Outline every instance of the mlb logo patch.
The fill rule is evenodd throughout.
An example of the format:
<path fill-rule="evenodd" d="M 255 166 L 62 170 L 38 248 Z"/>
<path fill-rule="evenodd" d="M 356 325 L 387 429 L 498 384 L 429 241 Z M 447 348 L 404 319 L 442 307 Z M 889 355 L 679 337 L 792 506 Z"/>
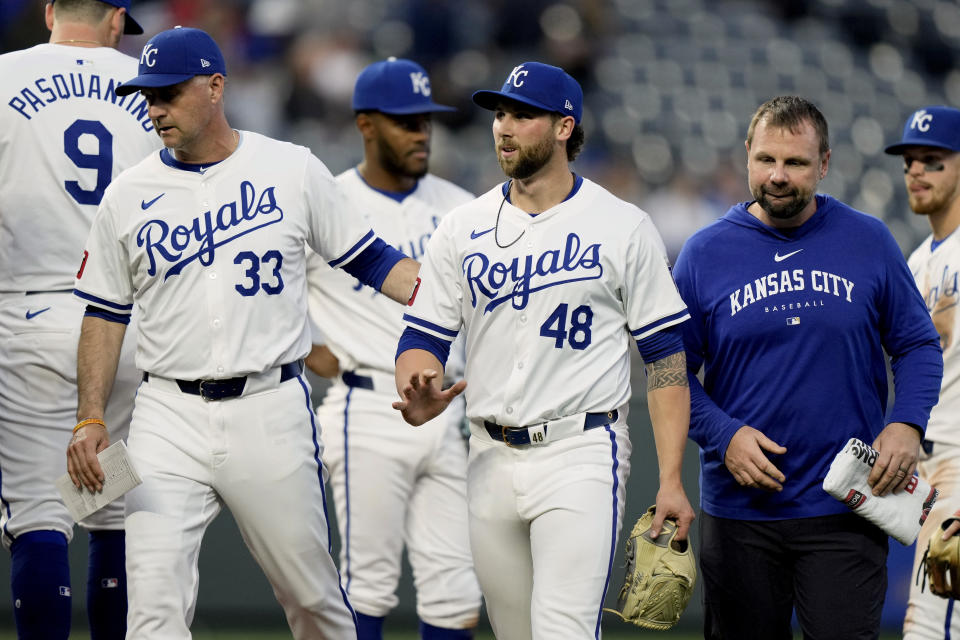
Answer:
<path fill-rule="evenodd" d="M 59 595 L 67 597 L 71 597 L 71 588 L 68 586 L 60 586 L 59 589 Z"/>
<path fill-rule="evenodd" d="M 790 317 L 786 319 L 787 326 L 791 326 L 798 325 L 800 324 L 800 318 L 798 317 Z"/>
<path fill-rule="evenodd" d="M 110 589 L 119 587 L 119 580 L 116 578 L 105 578 L 101 580 L 101 587 L 105 589 Z"/>

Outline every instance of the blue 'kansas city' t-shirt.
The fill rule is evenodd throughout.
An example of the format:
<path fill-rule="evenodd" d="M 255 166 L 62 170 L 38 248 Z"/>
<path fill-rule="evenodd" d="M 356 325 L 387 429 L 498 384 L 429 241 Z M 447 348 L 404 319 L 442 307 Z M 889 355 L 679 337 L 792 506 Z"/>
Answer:
<path fill-rule="evenodd" d="M 822 482 L 836 453 L 853 436 L 870 444 L 888 422 L 905 422 L 924 428 L 939 391 L 942 363 L 938 336 L 898 245 L 882 222 L 825 195 L 816 195 L 817 211 L 804 225 L 786 234 L 763 224 L 747 211 L 750 201 L 733 206 L 724 217 L 688 239 L 673 269 L 677 285 L 692 317 L 683 327 L 689 370 L 695 374 L 704 366 L 704 386 L 691 379 L 691 437 L 701 448 L 701 507 L 712 516 L 749 520 L 766 520 L 818 516 L 846 512 L 848 507 L 822 490 Z M 781 493 L 739 486 L 722 461 L 730 439 L 742 425 L 752 426 L 788 449 L 784 455 L 766 454 L 786 477 Z M 895 386 L 895 404 L 886 416 L 888 388 L 884 349 L 890 354 Z"/>

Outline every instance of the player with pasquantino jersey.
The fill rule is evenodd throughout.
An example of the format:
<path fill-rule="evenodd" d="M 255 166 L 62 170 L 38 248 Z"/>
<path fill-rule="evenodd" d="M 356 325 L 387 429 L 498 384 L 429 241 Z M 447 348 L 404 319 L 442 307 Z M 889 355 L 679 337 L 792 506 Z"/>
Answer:
<path fill-rule="evenodd" d="M 466 496 L 466 444 L 461 435 L 462 405 L 417 429 L 409 429 L 391 405 L 396 393 L 393 377 L 395 349 L 402 330 L 403 307 L 363 286 L 344 272 L 332 269 L 312 252 L 307 266 L 310 314 L 324 336 L 326 343 L 313 349 L 326 352 L 339 371 L 314 369 L 320 375 L 337 376 L 317 410 L 326 446 L 323 460 L 330 472 L 341 542 L 340 565 L 342 583 L 357 613 L 359 640 L 381 639 L 384 617 L 395 607 L 404 545 L 413 570 L 421 637 L 430 640 L 469 638 L 477 623 L 481 601 L 468 543 Z M 364 146 L 363 162 L 336 177 L 355 215 L 363 215 L 380 237 L 418 260 L 440 219 L 456 206 L 473 199 L 471 193 L 427 172 L 433 112 L 454 110 L 432 101 L 430 81 L 424 69 L 413 61 L 393 58 L 366 66 L 355 83 L 353 106 Z"/>
<path fill-rule="evenodd" d="M 55 640 L 69 636 L 72 593 L 67 547 L 75 526 L 53 482 L 66 471 L 63 449 L 68 444 L 76 406 L 76 352 L 84 304 L 71 295 L 76 265 L 98 205 L 110 180 L 160 146 L 140 96 L 117 96 L 115 86 L 135 72 L 138 61 L 115 50 L 123 33 L 143 33 L 129 13 L 130 0 L 59 0 L 46 6 L 46 22 L 51 31 L 50 42 L 0 56 L 0 541 L 11 552 L 14 619 L 19 637 Z M 93 639 L 124 637 L 127 596 L 124 561 L 123 505 L 120 499 L 79 523 L 89 531 L 90 559 L 87 584 L 88 621 Z M 105 418 L 114 439 L 126 438 L 138 376 L 133 363 L 132 330 Z"/>
<path fill-rule="evenodd" d="M 531 61 L 514 68 L 500 91 L 476 91 L 473 102 L 494 112 L 493 133 L 499 163 L 509 180 L 445 216 L 428 244 L 415 297 L 398 348 L 396 384 L 401 400 L 393 404 L 415 426 L 439 414 L 464 388 L 471 434 L 468 472 L 469 531 L 474 563 L 495 636 L 514 639 L 582 639 L 599 637 L 602 605 L 608 585 L 623 515 L 631 445 L 626 424 L 630 390 L 630 347 L 635 343 L 647 364 L 649 405 L 661 470 L 653 535 L 659 535 L 665 516 L 679 520 L 679 538 L 685 540 L 694 515 L 680 481 L 689 412 L 689 397 L 679 327 L 688 315 L 670 278 L 665 249 L 649 215 L 569 169 L 582 144 L 582 93 L 579 83 L 560 68 Z M 450 344 L 461 332 L 466 339 L 465 379 L 442 391 L 440 381 Z"/>
<path fill-rule="evenodd" d="M 308 149 L 229 127 L 223 105 L 226 67 L 220 49 L 210 36 L 199 29 L 175 28 L 152 37 L 142 49 L 138 76 L 120 86 L 121 94 L 140 91 L 166 148 L 125 172 L 108 189 L 93 224 L 76 283 L 76 293 L 96 308 L 84 317 L 78 352 L 78 429 L 68 448 L 68 469 L 75 484 L 98 490 L 104 478 L 95 454 L 110 442 L 99 424 L 126 319 L 135 305 L 140 318 L 136 363 L 145 373 L 137 394 L 128 447 L 143 483 L 127 494 L 126 514 L 129 597 L 128 637 L 189 638 L 198 586 L 197 564 L 203 532 L 225 505 L 231 510 L 246 544 L 268 578 L 295 638 L 356 638 L 355 620 L 330 553 L 320 434 L 310 402 L 310 387 L 302 375 L 302 359 L 310 349 L 304 245 L 396 300 L 408 301 L 419 265 L 377 238 L 363 220 L 350 215 L 332 174 Z"/>
<path fill-rule="evenodd" d="M 921 476 L 941 492 L 917 538 L 908 605 L 903 628 L 904 640 L 933 640 L 947 637 L 960 638 L 960 613 L 954 600 L 931 593 L 926 577 L 924 558 L 931 535 L 958 535 L 960 523 L 952 524 L 945 533 L 940 531 L 941 523 L 950 515 L 960 515 L 960 350 L 957 345 L 960 334 L 960 288 L 960 236 L 955 233 L 960 224 L 960 109 L 943 106 L 929 106 L 918 110 L 907 118 L 900 141 L 886 148 L 887 154 L 903 156 L 903 171 L 911 210 L 928 218 L 932 232 L 910 256 L 908 263 L 939 335 L 943 354 L 944 372 L 938 403 L 933 407 L 924 436 L 918 469 Z"/>
<path fill-rule="evenodd" d="M 745 142 L 749 188 L 754 200 L 733 205 L 723 218 L 692 235 L 683 248 L 672 272 L 692 318 L 683 326 L 691 384 L 691 437 L 700 447 L 701 477 L 700 562 L 704 596 L 704 637 L 761 640 L 790 637 L 794 610 L 805 638 L 878 638 L 886 586 L 887 533 L 823 490 L 823 481 L 836 455 L 852 437 L 871 444 L 879 452 L 868 478 L 870 500 L 912 489 L 920 439 L 937 396 L 942 368 L 937 336 L 898 245 L 883 222 L 815 190 L 828 171 L 831 153 L 826 119 L 816 106 L 799 96 L 778 96 L 762 104 L 753 114 Z M 896 397 L 888 411 L 887 353 Z M 703 369 L 703 385 L 695 376 Z"/>

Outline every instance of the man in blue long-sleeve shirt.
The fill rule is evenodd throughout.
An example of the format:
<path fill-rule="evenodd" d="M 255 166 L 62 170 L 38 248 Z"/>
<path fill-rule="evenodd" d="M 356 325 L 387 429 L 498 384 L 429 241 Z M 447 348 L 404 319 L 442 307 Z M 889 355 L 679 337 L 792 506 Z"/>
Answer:
<path fill-rule="evenodd" d="M 794 608 L 806 638 L 877 638 L 886 583 L 887 535 L 823 491 L 822 481 L 834 456 L 852 436 L 871 443 L 881 452 L 868 479 L 875 496 L 903 490 L 916 467 L 920 440 L 939 389 L 943 369 L 938 337 L 898 245 L 881 222 L 815 190 L 828 171 L 830 152 L 826 120 L 815 106 L 799 97 L 780 97 L 763 104 L 753 116 L 746 141 L 749 185 L 754 200 L 733 206 L 722 219 L 694 235 L 682 250 L 673 273 L 692 317 L 684 326 L 692 405 L 690 436 L 701 447 L 701 561 L 705 599 L 705 638 L 791 639 L 790 617 Z M 895 402 L 887 412 L 886 351 L 894 374 Z M 704 367 L 703 386 L 694 376 Z"/>

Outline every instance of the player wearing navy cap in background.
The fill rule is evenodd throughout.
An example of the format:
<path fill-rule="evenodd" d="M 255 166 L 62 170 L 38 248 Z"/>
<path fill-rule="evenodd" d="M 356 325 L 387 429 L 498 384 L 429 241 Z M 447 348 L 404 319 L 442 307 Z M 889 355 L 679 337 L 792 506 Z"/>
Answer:
<path fill-rule="evenodd" d="M 140 320 L 136 361 L 145 374 L 137 396 L 128 447 L 144 483 L 127 494 L 128 637 L 189 638 L 198 586 L 197 562 L 203 533 L 224 505 L 230 508 L 246 544 L 271 583 L 295 638 L 356 638 L 355 620 L 330 553 L 320 433 L 310 402 L 310 387 L 302 375 L 302 359 L 310 350 L 304 245 L 396 300 L 408 301 L 419 264 L 386 245 L 358 217 L 350 215 L 332 174 L 308 149 L 230 128 L 223 111 L 226 66 L 217 44 L 202 30 L 176 28 L 153 36 L 142 49 L 138 76 L 122 84 L 119 94 L 140 92 L 149 105 L 149 114 L 166 147 L 127 171 L 108 188 L 93 224 L 76 284 L 77 294 L 95 307 L 83 320 L 78 357 L 78 420 L 101 418 L 125 324 L 135 303 Z M 94 454 L 108 444 L 107 433 L 96 423 L 78 429 L 68 449 L 68 467 L 74 482 L 97 490 L 104 479 Z"/>
<path fill-rule="evenodd" d="M 13 611 L 18 637 L 57 640 L 69 637 L 72 591 L 67 545 L 75 526 L 53 482 L 66 471 L 64 454 L 76 408 L 76 353 L 84 303 L 71 295 L 77 262 L 104 189 L 116 175 L 160 146 L 140 96 L 118 97 L 113 88 L 136 72 L 138 61 L 115 50 L 123 33 L 140 34 L 143 30 L 129 14 L 130 0 L 61 0 L 46 5 L 46 22 L 51 31 L 50 42 L 0 56 L 0 541 L 11 552 Z M 93 639 L 125 637 L 126 589 L 124 562 L 123 500 L 101 509 L 79 524 L 89 531 L 89 566 L 87 580 L 88 621 Z M 133 330 L 106 413 L 112 439 L 126 438 L 138 376 L 133 363 Z"/>
<path fill-rule="evenodd" d="M 805 638 L 848 640 L 877 638 L 886 586 L 887 534 L 826 493 L 821 484 L 835 456 L 852 436 L 871 444 L 880 452 L 868 479 L 875 496 L 905 489 L 915 469 L 920 439 L 937 394 L 942 368 L 937 337 L 899 247 L 883 223 L 815 190 L 827 173 L 831 154 L 827 123 L 815 105 L 797 96 L 781 96 L 762 104 L 753 115 L 745 141 L 749 187 L 754 200 L 733 206 L 722 219 L 691 236 L 679 255 L 673 274 L 692 318 L 683 326 L 691 383 L 691 437 L 701 447 L 701 564 L 705 601 L 704 637 L 746 639 L 792 638 L 791 617 L 794 608 Z M 886 353 L 890 354 L 896 398 L 888 415 Z M 695 376 L 704 367 L 703 386 Z"/>
<path fill-rule="evenodd" d="M 467 528 L 466 485 L 466 442 L 461 435 L 462 405 L 417 430 L 409 429 L 391 405 L 396 396 L 393 373 L 395 349 L 401 333 L 404 307 L 358 284 L 355 278 L 330 268 L 315 254 L 307 261 L 310 314 L 324 336 L 326 344 L 315 347 L 307 366 L 321 357 L 334 366 L 313 365 L 317 374 L 337 377 L 317 409 L 325 440 L 324 462 L 330 472 L 341 542 L 340 563 L 341 581 L 357 613 L 360 640 L 381 638 L 383 619 L 394 607 L 404 545 L 413 570 L 421 635 L 424 639 L 469 638 L 478 621 L 481 595 L 471 562 Z M 364 156 L 360 164 L 336 177 L 351 207 L 385 240 L 418 260 L 439 220 L 453 207 L 473 199 L 472 194 L 428 172 L 433 112 L 454 110 L 434 102 L 427 72 L 414 61 L 393 58 L 368 65 L 357 78 L 353 99 L 357 127 L 363 139 Z"/>
<path fill-rule="evenodd" d="M 493 134 L 499 163 L 509 180 L 445 216 L 427 246 L 419 287 L 398 347 L 396 385 L 402 399 L 393 405 L 415 426 L 441 413 L 464 388 L 471 433 L 468 473 L 469 531 L 474 563 L 495 635 L 499 638 L 552 640 L 598 638 L 603 604 L 622 521 L 631 446 L 627 428 L 631 344 L 636 344 L 647 365 L 649 405 L 661 471 L 654 528 L 658 533 L 665 517 L 679 519 L 679 539 L 685 539 L 694 515 L 680 480 L 689 413 L 689 399 L 682 343 L 678 326 L 689 316 L 670 278 L 665 249 L 649 215 L 569 169 L 582 144 L 582 92 L 578 83 L 560 68 L 531 61 L 514 67 L 501 91 L 478 91 L 474 103 L 494 111 Z M 466 339 L 465 379 L 442 392 L 441 381 L 450 344 L 461 332 Z"/>
<path fill-rule="evenodd" d="M 944 366 L 939 401 L 932 411 L 924 437 L 918 469 L 922 477 L 940 490 L 940 495 L 918 536 L 907 611 L 904 623 L 904 640 L 930 640 L 948 637 L 960 638 L 960 611 L 955 610 L 955 601 L 930 593 L 922 558 L 932 535 L 943 535 L 938 529 L 946 517 L 960 514 L 960 350 L 956 344 L 960 335 L 958 275 L 960 268 L 960 237 L 955 233 L 960 221 L 960 110 L 944 106 L 928 106 L 907 117 L 901 141 L 886 148 L 886 153 L 903 157 L 904 179 L 911 209 L 917 214 L 927 216 L 933 232 L 910 256 L 908 263 L 940 337 Z M 956 535 L 960 527 L 956 522 L 944 536 Z"/>

